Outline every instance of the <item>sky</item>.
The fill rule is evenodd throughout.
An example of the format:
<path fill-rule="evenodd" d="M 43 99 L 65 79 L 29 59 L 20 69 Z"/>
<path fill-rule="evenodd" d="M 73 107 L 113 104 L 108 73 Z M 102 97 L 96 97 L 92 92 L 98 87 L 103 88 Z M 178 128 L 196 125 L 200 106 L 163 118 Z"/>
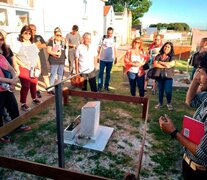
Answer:
<path fill-rule="evenodd" d="M 147 13 L 144 14 L 143 18 L 140 19 L 142 23 L 143 28 L 147 27 L 151 24 L 164 23 L 168 23 L 181 22 L 186 23 L 192 28 L 207 29 L 207 17 L 206 13 L 207 9 L 207 0 L 150 0 L 152 1 L 152 5 L 149 9 Z"/>

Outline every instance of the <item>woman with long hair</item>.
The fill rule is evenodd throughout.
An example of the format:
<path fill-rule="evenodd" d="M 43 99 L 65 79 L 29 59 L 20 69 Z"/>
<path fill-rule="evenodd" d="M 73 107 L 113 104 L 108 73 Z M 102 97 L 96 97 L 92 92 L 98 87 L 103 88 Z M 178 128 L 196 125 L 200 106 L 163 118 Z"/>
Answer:
<path fill-rule="evenodd" d="M 17 83 L 17 77 L 15 72 L 12 66 L 11 66 L 3 55 L 0 55 L 0 126 L 3 126 L 4 123 L 3 122 L 2 115 L 3 117 L 4 109 L 6 108 L 12 120 L 19 116 L 19 114 L 18 105 L 15 97 L 13 91 L 15 90 L 15 86 Z M 19 128 L 20 130 L 27 131 L 31 130 L 31 127 L 24 124 L 22 124 Z M 0 141 L 5 142 L 11 142 L 11 140 L 8 136 L 4 136 L 0 138 Z M 9 73 L 10 77 L 8 75 Z"/>
<path fill-rule="evenodd" d="M 144 91 L 145 75 L 145 71 L 143 70 L 143 66 L 146 62 L 148 58 L 148 57 L 147 53 L 146 55 L 142 47 L 142 42 L 140 38 L 138 37 L 132 41 L 132 47 L 126 52 L 124 60 L 126 72 L 129 80 L 130 88 L 130 92 L 132 96 L 136 96 L 136 84 L 139 90 L 139 95 L 140 97 L 144 97 Z"/>
<path fill-rule="evenodd" d="M 19 37 L 19 44 L 18 44 L 14 47 L 13 51 L 15 54 L 14 62 L 18 64 L 18 68 L 16 67 L 15 69 L 19 75 L 20 80 L 21 84 L 20 97 L 21 107 L 23 111 L 28 111 L 31 109 L 27 104 L 27 96 L 30 89 L 31 96 L 34 104 L 39 104 L 42 102 L 36 98 L 36 87 L 38 80 L 38 78 L 31 75 L 33 71 L 34 70 L 38 69 L 39 72 L 41 68 L 40 61 L 38 54 L 39 51 L 37 47 L 33 41 L 32 31 L 30 27 L 26 25 L 21 29 Z"/>
<path fill-rule="evenodd" d="M 157 68 L 156 73 L 159 72 L 159 76 L 156 79 L 158 87 L 158 92 L 159 102 L 155 107 L 155 109 L 158 109 L 162 107 L 163 105 L 163 99 L 164 93 L 165 91 L 167 102 L 167 107 L 169 111 L 173 111 L 173 107 L 171 103 L 172 96 L 172 92 L 173 78 L 175 62 L 174 57 L 174 50 L 173 43 L 171 42 L 166 42 L 162 47 L 160 50 L 159 54 L 156 56 L 153 64 L 155 68 Z"/>

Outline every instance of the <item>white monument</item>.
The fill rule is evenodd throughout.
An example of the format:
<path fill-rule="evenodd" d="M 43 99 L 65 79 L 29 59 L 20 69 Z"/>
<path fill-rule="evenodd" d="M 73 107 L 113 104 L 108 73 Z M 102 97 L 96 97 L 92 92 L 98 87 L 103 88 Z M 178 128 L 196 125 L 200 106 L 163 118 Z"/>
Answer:
<path fill-rule="evenodd" d="M 96 135 L 98 132 L 99 127 L 100 111 L 100 101 L 91 101 L 84 105 L 81 110 L 81 119 L 80 130 L 80 134 L 85 136 L 92 137 L 96 136 Z"/>
<path fill-rule="evenodd" d="M 81 146 L 87 148 L 96 150 L 103 151 L 109 139 L 113 132 L 114 128 L 99 125 L 100 115 L 100 101 L 91 101 L 84 105 L 81 110 L 81 118 L 80 123 L 78 123 L 74 120 L 73 124 L 71 124 L 64 130 L 64 143 L 67 144 L 72 144 Z M 73 125 L 74 129 L 70 128 Z M 79 115 L 78 117 L 75 119 L 78 119 Z"/>

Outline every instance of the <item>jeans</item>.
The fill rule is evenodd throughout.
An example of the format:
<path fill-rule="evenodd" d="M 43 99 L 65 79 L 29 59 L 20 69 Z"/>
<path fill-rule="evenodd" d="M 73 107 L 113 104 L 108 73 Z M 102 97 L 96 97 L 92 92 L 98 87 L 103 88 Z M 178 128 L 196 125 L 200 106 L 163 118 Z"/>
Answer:
<path fill-rule="evenodd" d="M 163 99 L 164 93 L 165 91 L 167 102 L 167 104 L 170 104 L 171 103 L 172 95 L 172 88 L 173 80 L 171 79 L 161 79 L 163 80 L 158 79 L 157 82 L 158 87 L 159 101 L 160 105 L 164 104 L 163 103 Z"/>
<path fill-rule="evenodd" d="M 145 79 L 145 75 L 144 75 L 140 77 L 138 77 L 137 73 L 128 72 L 127 74 L 128 76 L 130 87 L 130 92 L 132 96 L 136 96 L 136 83 L 139 90 L 139 95 L 140 97 L 144 97 L 144 87 Z"/>
<path fill-rule="evenodd" d="M 110 79 L 110 75 L 113 63 L 114 62 L 110 62 L 100 61 L 100 69 L 98 79 L 98 88 L 101 89 L 102 89 L 103 85 L 103 80 L 104 70 L 106 66 L 106 72 L 105 79 L 104 88 L 108 88 L 109 86 Z"/>
<path fill-rule="evenodd" d="M 50 85 L 54 85 L 55 81 L 55 77 L 57 73 L 58 76 L 58 81 L 61 81 L 63 79 L 64 65 L 65 64 L 57 64 L 53 65 L 52 63 L 51 68 L 51 72 L 49 82 L 50 80 Z"/>

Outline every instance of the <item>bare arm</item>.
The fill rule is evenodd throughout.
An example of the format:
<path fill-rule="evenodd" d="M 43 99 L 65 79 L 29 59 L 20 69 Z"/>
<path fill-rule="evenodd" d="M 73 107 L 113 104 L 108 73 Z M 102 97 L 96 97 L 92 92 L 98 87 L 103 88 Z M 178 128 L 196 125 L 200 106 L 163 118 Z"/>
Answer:
<path fill-rule="evenodd" d="M 78 67 L 79 63 L 78 65 L 79 58 L 77 56 L 75 60 L 75 64 L 76 74 L 80 73 L 79 72 L 79 65 Z"/>
<path fill-rule="evenodd" d="M 194 156 L 196 153 L 196 149 L 197 151 L 198 146 L 190 141 L 184 136 L 179 132 L 176 134 L 176 138 L 180 144 L 187 148 Z M 163 121 L 161 116 L 159 119 L 160 128 L 163 129 L 161 130 L 167 134 L 170 134 L 177 129 L 175 127 L 174 125 L 170 119 L 165 115 L 166 121 Z"/>
<path fill-rule="evenodd" d="M 48 54 L 52 55 L 52 56 L 57 58 L 61 56 L 61 52 L 58 52 L 52 51 L 52 46 L 47 46 L 47 50 Z"/>
<path fill-rule="evenodd" d="M 190 85 L 186 95 L 186 99 L 185 103 L 189 106 L 192 100 L 196 95 L 197 94 L 203 91 L 206 91 L 207 89 L 207 75 L 204 69 L 198 68 L 200 69 L 197 69 L 195 73 L 192 81 Z"/>
<path fill-rule="evenodd" d="M 170 68 L 175 66 L 175 61 L 174 60 L 169 62 L 165 62 L 159 61 L 158 63 L 165 67 L 166 68 Z"/>
<path fill-rule="evenodd" d="M 169 62 L 164 62 L 155 60 L 153 65 L 155 66 L 153 67 L 162 68 L 170 68 L 175 66 L 175 61 L 174 60 Z"/>

